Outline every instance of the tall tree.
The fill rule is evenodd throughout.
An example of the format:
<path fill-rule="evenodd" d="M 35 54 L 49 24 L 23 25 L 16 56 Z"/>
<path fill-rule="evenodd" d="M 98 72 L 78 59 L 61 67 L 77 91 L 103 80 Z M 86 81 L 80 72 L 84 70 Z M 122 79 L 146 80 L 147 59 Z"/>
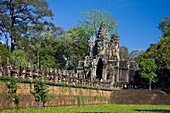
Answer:
<path fill-rule="evenodd" d="M 44 31 L 38 31 L 35 35 L 34 33 L 35 37 L 31 38 L 29 41 L 29 43 L 26 48 L 24 48 L 27 53 L 28 58 L 31 58 L 29 59 L 33 62 L 31 63 L 37 64 L 37 65 L 39 68 L 41 64 L 42 66 L 42 62 L 40 60 L 47 55 L 52 55 L 52 52 L 54 51 L 52 51 L 54 47 L 53 48 L 54 44 L 53 46 L 50 45 L 54 42 L 53 41 L 56 37 L 56 35 L 52 32 L 44 29 Z M 50 47 L 51 49 L 50 51 L 51 53 L 46 52 L 49 51 Z M 47 66 L 51 66 L 51 64 L 49 65 L 45 65 Z M 53 61 L 52 61 L 53 63 L 55 62 Z M 42 53 L 43 52 L 45 53 Z"/>
<path fill-rule="evenodd" d="M 169 35 L 170 35 L 170 16 L 165 17 L 162 21 L 160 21 L 158 28 L 163 32 L 163 36 L 166 37 Z"/>
<path fill-rule="evenodd" d="M 156 54 L 156 62 L 158 66 L 158 70 L 160 75 L 159 78 L 160 78 L 160 82 L 161 86 L 165 87 L 169 87 L 170 85 L 170 56 L 169 58 L 170 54 L 170 35 L 166 37 L 162 37 L 161 36 L 160 41 L 157 46 L 157 50 L 155 56 Z"/>
<path fill-rule="evenodd" d="M 132 59 L 134 59 L 141 55 L 143 55 L 141 54 L 145 52 L 141 50 L 135 50 L 131 52 L 130 55 Z"/>
<path fill-rule="evenodd" d="M 157 75 L 155 74 L 157 67 L 156 63 L 155 63 L 154 59 L 150 58 L 147 58 L 147 59 L 140 56 L 141 57 L 137 59 L 139 60 L 137 60 L 139 64 L 140 70 L 140 76 L 143 78 L 148 79 L 149 86 L 149 90 L 151 90 L 151 85 L 154 81 L 155 83 L 157 79 Z"/>
<path fill-rule="evenodd" d="M 19 66 L 26 67 L 27 66 L 28 58 L 26 57 L 26 53 L 24 51 L 16 49 L 12 54 L 11 57 L 13 61 L 17 61 L 17 65 Z"/>
<path fill-rule="evenodd" d="M 66 31 L 65 38 L 62 38 L 63 42 L 64 40 L 67 41 L 62 43 L 69 44 L 65 50 L 65 56 L 68 58 L 69 58 L 70 62 L 69 63 L 72 68 L 73 68 L 77 67 L 78 61 L 85 58 L 88 54 L 88 38 L 91 36 L 97 36 L 97 32 L 98 32 L 100 25 L 101 27 L 102 22 L 104 22 L 107 28 L 110 35 L 115 34 L 117 34 L 117 30 L 116 21 L 110 12 L 104 11 L 94 10 L 90 10 L 92 11 L 82 12 L 81 14 L 82 18 L 80 20 L 78 25 L 72 28 L 70 28 Z M 70 56 L 67 56 L 68 54 Z M 63 47 L 65 47 L 64 45 Z M 67 50 L 68 52 L 66 52 Z M 67 53 L 67 55 L 66 54 Z"/>
<path fill-rule="evenodd" d="M 11 51 L 12 53 L 15 48 L 15 46 L 19 44 L 19 40 L 23 37 L 26 37 L 30 39 L 34 34 L 36 31 L 43 30 L 43 28 L 46 26 L 48 28 L 47 26 L 53 26 L 52 23 L 46 21 L 44 18 L 50 17 L 54 16 L 53 15 L 52 11 L 48 9 L 48 3 L 44 0 L 0 0 L 0 34 L 5 36 L 7 40 L 8 39 L 11 38 Z"/>
<path fill-rule="evenodd" d="M 153 59 L 155 62 L 157 66 L 157 68 L 156 72 L 158 75 L 158 79 L 159 81 L 157 85 L 163 88 L 168 88 L 170 85 L 170 57 L 169 59 L 170 53 L 170 16 L 168 16 L 163 19 L 163 20 L 159 22 L 159 28 L 163 33 L 164 34 L 160 37 L 160 41 L 159 42 L 155 44 L 151 44 L 149 48 L 141 55 L 137 57 L 137 60 L 140 64 L 140 61 L 138 59 L 140 59 L 142 57 L 145 59 Z"/>
<path fill-rule="evenodd" d="M 70 49 L 71 49 L 70 51 L 72 56 L 70 60 L 72 60 L 72 63 L 70 64 L 77 66 L 79 60 L 86 58 L 84 57 L 88 55 L 88 39 L 90 36 L 90 35 L 87 31 L 87 29 L 82 27 L 83 26 L 77 25 L 79 26 L 76 26 L 67 30 L 66 33 L 67 33 L 67 37 L 70 37 L 72 41 L 73 41 Z"/>
<path fill-rule="evenodd" d="M 88 33 L 90 33 L 91 36 L 97 36 L 97 32 L 102 23 L 103 22 L 104 22 L 107 28 L 110 35 L 115 34 L 117 35 L 117 29 L 116 20 L 112 15 L 110 12 L 104 11 L 94 10 L 90 10 L 92 11 L 82 12 L 81 11 L 82 19 L 80 21 L 80 25 L 85 28 L 86 28 Z"/>
<path fill-rule="evenodd" d="M 4 44 L 0 42 L 0 54 L 3 66 L 5 63 L 7 62 L 5 62 L 7 57 L 10 58 L 11 54 L 7 49 L 5 44 Z"/>
<path fill-rule="evenodd" d="M 160 40 L 161 40 L 158 45 L 157 56 L 158 58 L 157 59 L 160 65 L 159 64 L 160 68 L 162 68 L 170 70 L 170 56 L 169 58 L 170 54 L 170 36 L 166 37 L 161 37 Z"/>
<path fill-rule="evenodd" d="M 128 51 L 128 48 L 124 46 L 121 46 L 120 49 L 120 59 L 123 60 L 129 60 L 127 61 L 131 60 L 131 57 Z"/>

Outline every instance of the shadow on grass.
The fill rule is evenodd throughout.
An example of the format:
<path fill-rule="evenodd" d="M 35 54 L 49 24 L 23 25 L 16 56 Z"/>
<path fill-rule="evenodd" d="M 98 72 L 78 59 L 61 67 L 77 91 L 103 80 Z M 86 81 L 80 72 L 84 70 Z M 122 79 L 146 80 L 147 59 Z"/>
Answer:
<path fill-rule="evenodd" d="M 115 113 L 113 112 L 76 112 L 79 113 Z"/>
<path fill-rule="evenodd" d="M 134 111 L 145 112 L 149 112 L 162 113 L 170 113 L 170 110 L 157 109 L 147 110 L 134 109 L 136 110 Z"/>

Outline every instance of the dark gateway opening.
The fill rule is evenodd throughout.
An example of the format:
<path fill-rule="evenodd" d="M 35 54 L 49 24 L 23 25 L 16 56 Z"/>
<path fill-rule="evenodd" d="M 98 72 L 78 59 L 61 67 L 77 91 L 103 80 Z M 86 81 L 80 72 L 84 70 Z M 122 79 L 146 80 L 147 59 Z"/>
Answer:
<path fill-rule="evenodd" d="M 102 78 L 103 67 L 103 63 L 101 58 L 100 58 L 97 65 L 96 76 L 97 79 L 101 80 Z"/>

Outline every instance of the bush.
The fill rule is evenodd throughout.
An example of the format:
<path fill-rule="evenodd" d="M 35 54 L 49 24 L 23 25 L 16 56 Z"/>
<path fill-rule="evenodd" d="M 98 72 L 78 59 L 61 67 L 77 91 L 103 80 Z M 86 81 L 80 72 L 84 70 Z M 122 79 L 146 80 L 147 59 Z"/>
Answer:
<path fill-rule="evenodd" d="M 34 89 L 32 89 L 32 85 L 29 86 L 31 86 L 30 89 L 31 94 L 33 94 L 35 98 L 35 101 L 39 103 L 40 104 L 42 104 L 42 107 L 45 107 L 45 103 L 49 100 L 50 96 L 48 93 L 48 86 L 44 81 L 36 80 L 34 82 Z"/>
<path fill-rule="evenodd" d="M 12 100 L 11 101 L 15 103 L 17 109 L 19 107 L 20 97 L 16 92 L 17 92 L 18 86 L 18 82 L 20 82 L 13 77 L 11 78 L 7 81 L 6 80 L 6 85 L 8 89 L 8 96 L 7 94 L 8 99 Z"/>

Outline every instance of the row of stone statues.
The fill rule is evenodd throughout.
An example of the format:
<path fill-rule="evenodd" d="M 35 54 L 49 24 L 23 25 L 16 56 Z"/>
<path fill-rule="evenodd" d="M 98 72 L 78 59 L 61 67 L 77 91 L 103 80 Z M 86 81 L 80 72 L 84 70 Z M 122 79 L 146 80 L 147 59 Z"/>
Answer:
<path fill-rule="evenodd" d="M 43 70 L 42 65 L 39 70 L 34 64 L 33 69 L 30 63 L 25 67 L 27 68 L 19 67 L 18 68 L 17 63 L 15 60 L 14 65 L 11 65 L 9 62 L 9 58 L 7 58 L 6 62 L 7 63 L 2 66 L 2 61 L 0 56 L 0 76 L 3 76 L 8 78 L 13 77 L 17 79 L 24 80 L 31 80 L 36 79 L 43 80 L 47 82 L 58 83 L 60 84 L 61 83 L 72 85 L 88 86 L 97 87 L 109 88 L 110 87 L 110 83 L 108 82 L 102 82 L 96 79 L 93 80 L 87 79 L 82 78 L 82 75 L 80 75 L 72 70 L 58 70 L 50 68 L 50 69 Z"/>

